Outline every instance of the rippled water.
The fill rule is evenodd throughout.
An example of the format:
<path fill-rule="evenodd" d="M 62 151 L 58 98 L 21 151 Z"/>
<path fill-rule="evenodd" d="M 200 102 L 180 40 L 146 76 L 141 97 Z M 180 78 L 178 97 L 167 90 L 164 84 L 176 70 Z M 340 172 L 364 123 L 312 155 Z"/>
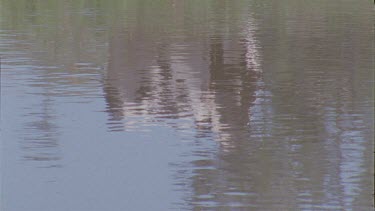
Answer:
<path fill-rule="evenodd" d="M 311 1 L 289 0 L 278 1 L 236 0 L 189 0 L 61 1 L 0 0 L 1 110 L 1 211 L 18 211 L 155 210 L 372 210 L 374 181 L 373 153 L 374 143 L 374 14 L 372 2 L 348 0 L 336 1 Z"/>

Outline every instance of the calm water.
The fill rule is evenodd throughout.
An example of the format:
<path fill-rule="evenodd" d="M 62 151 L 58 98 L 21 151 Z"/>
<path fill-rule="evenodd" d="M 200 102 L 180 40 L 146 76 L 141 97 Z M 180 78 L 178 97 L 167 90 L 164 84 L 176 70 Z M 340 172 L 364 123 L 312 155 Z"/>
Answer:
<path fill-rule="evenodd" d="M 372 1 L 344 0 L 331 1 L 271 0 L 205 0 L 122 0 L 104 1 L 78 0 L 72 1 L 0 0 L 1 110 L 1 211 L 46 211 L 241 210 L 344 210 L 363 211 L 372 210 L 374 181 L 373 153 L 374 143 L 374 10 Z"/>

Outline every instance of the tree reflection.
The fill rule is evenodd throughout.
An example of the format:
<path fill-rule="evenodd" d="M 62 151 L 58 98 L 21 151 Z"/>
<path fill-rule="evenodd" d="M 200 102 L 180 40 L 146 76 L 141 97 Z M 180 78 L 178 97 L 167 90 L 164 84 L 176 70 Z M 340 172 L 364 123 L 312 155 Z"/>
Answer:
<path fill-rule="evenodd" d="M 256 13 L 264 22 L 258 26 L 252 16 L 240 17 L 230 13 L 234 6 L 226 1 L 211 2 L 208 6 L 212 12 L 211 17 L 195 16 L 211 30 L 202 30 L 195 34 L 189 32 L 197 29 L 180 13 L 189 12 L 183 3 L 173 1 L 170 9 L 179 13 L 161 10 L 176 21 L 153 22 L 157 27 L 149 27 L 146 14 L 140 16 L 131 28 L 124 30 L 115 29 L 111 39 L 106 93 L 111 123 L 120 125 L 115 130 L 125 130 L 164 122 L 170 126 L 194 131 L 197 142 L 211 139 L 217 141 L 219 150 L 210 154 L 214 157 L 202 156 L 191 163 L 193 176 L 186 182 L 193 192 L 188 204 L 198 209 L 213 207 L 246 207 L 259 206 L 275 209 L 281 204 L 287 209 L 299 209 L 307 204 L 325 204 L 338 207 L 356 202 L 351 196 L 364 188 L 348 178 L 364 175 L 364 171 L 358 163 L 364 162 L 359 154 L 364 153 L 362 146 L 369 137 L 360 132 L 370 122 L 352 113 L 363 113 L 355 104 L 355 82 L 348 80 L 357 77 L 353 70 L 357 68 L 368 71 L 356 64 L 362 59 L 368 59 L 362 52 L 345 48 L 336 48 L 342 43 L 352 43 L 348 39 L 359 41 L 360 35 L 326 25 L 322 18 L 337 17 L 333 14 L 314 6 L 315 13 L 306 14 L 303 25 L 282 22 L 278 19 L 266 17 L 282 17 L 280 7 L 288 11 L 286 20 L 294 20 L 296 14 L 287 7 L 276 2 L 266 10 Z M 323 196 L 324 191 L 336 197 L 341 188 L 352 201 Z M 286 24 L 284 32 L 274 24 Z M 348 161 L 346 154 L 356 158 L 355 162 Z M 306 9 L 303 5 L 290 1 L 298 8 Z M 315 27 L 320 30 L 310 31 L 306 27 Z M 198 150 L 195 155 L 204 153 Z M 153 13 L 152 18 L 160 15 Z M 356 167 L 350 171 L 349 166 Z M 274 199 L 277 203 L 269 203 Z M 356 143 L 351 145 L 350 140 Z"/>
<path fill-rule="evenodd" d="M 117 131 L 144 127 L 151 124 L 155 121 L 167 122 L 172 127 L 195 131 L 197 139 L 211 137 L 219 143 L 221 149 L 217 154 L 217 160 L 213 161 L 208 160 L 194 161 L 197 170 L 193 172 L 192 185 L 194 195 L 189 203 L 196 204 L 197 208 L 201 207 L 202 196 L 218 197 L 209 200 L 224 204 L 226 200 L 248 202 L 249 192 L 252 188 L 252 181 L 242 180 L 244 175 L 249 180 L 249 165 L 253 166 L 257 163 L 247 155 L 256 149 L 253 144 L 249 144 L 253 124 L 250 120 L 250 109 L 260 96 L 262 80 L 260 65 L 260 55 L 256 38 L 254 34 L 255 27 L 251 19 L 242 27 L 230 29 L 234 31 L 229 36 L 221 30 L 230 26 L 221 22 L 225 17 L 225 1 L 219 1 L 218 5 L 212 5 L 219 10 L 223 9 L 224 17 L 220 17 L 219 12 L 215 14 L 217 23 L 210 26 L 219 30 L 197 35 L 189 35 L 190 25 L 183 25 L 184 29 L 179 35 L 166 31 L 151 31 L 146 22 L 147 16 L 136 20 L 137 27 L 129 31 L 115 27 L 110 41 L 108 69 L 106 84 L 104 89 L 110 116 L 109 123 L 111 129 Z M 183 119 L 190 119 L 194 122 L 189 129 Z M 222 161 L 234 164 L 239 158 L 244 160 L 234 165 L 222 165 Z M 159 28 L 163 28 L 171 23 L 158 23 Z M 206 170 L 207 164 L 214 165 L 214 170 Z M 253 116 L 252 121 L 260 121 L 259 116 Z M 240 182 L 250 182 L 245 186 L 241 186 Z M 232 177 L 240 179 L 237 181 L 230 181 Z M 177 31 L 180 23 L 176 23 Z M 169 121 L 174 118 L 178 121 Z M 182 22 L 187 21 L 179 18 Z M 179 38 L 169 37 L 172 35 Z"/>

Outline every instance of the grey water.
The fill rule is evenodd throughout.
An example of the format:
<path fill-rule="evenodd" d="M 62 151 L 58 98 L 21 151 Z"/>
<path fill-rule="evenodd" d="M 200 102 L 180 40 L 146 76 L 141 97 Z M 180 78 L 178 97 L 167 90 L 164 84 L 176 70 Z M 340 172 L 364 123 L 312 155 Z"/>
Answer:
<path fill-rule="evenodd" d="M 112 0 L 39 1 L 35 0 L 0 0 L 1 118 L 1 188 L 0 211 L 80 211 L 215 210 L 344 210 L 362 211 L 373 210 L 374 176 L 374 7 L 372 1 L 344 0 L 331 1 L 271 0 L 267 1 L 253 0 Z"/>

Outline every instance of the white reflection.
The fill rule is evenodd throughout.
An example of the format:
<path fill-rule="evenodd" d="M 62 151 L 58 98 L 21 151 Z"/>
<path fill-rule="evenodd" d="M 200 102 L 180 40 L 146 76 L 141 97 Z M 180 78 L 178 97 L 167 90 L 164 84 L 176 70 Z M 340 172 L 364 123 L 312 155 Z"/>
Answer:
<path fill-rule="evenodd" d="M 254 34 L 257 28 L 256 27 L 255 22 L 251 16 L 250 17 L 249 15 L 248 20 L 246 27 L 244 31 L 246 38 L 246 64 L 248 69 L 260 72 L 262 71 L 261 66 L 261 60 L 260 54 L 258 49 L 260 48 L 257 40 Z"/>

